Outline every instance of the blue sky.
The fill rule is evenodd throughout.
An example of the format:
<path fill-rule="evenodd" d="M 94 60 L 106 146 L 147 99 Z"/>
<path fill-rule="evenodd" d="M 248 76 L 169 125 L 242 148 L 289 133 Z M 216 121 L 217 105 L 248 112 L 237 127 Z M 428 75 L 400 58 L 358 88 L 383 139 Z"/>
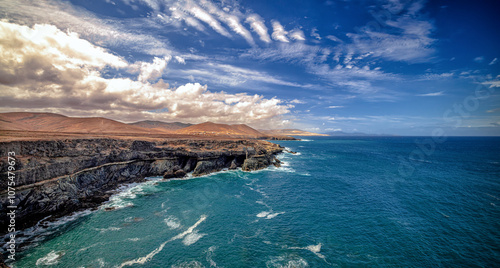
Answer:
<path fill-rule="evenodd" d="M 373 1 L 186 1 L 152 0 L 54 1 L 0 0 L 1 37 L 0 84 L 0 112 L 25 111 L 55 112 L 73 116 L 102 116 L 126 122 L 148 119 L 163 121 L 245 123 L 257 128 L 298 128 L 321 133 L 337 131 L 406 135 L 431 135 L 439 127 L 448 135 L 500 135 L 500 43 L 498 10 L 500 6 L 495 0 L 478 2 L 442 0 L 430 1 L 397 0 Z"/>

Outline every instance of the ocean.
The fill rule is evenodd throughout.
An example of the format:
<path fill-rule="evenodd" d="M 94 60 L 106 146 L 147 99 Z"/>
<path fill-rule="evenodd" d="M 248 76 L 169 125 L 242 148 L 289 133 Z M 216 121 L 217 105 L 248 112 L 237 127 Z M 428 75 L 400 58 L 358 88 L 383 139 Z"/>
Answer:
<path fill-rule="evenodd" d="M 273 141 L 296 153 L 284 153 L 278 156 L 284 165 L 254 172 L 226 171 L 195 178 L 164 181 L 159 178 L 148 178 L 148 182 L 123 186 L 109 201 L 96 211 L 85 211 L 51 223 L 41 224 L 25 232 L 29 245 L 11 266 L 16 267 L 250 267 L 498 267 L 500 260 L 500 138 L 449 137 L 443 142 L 430 142 L 430 138 L 412 137 L 313 137 L 298 141 Z M 105 207 L 119 207 L 107 212 Z"/>

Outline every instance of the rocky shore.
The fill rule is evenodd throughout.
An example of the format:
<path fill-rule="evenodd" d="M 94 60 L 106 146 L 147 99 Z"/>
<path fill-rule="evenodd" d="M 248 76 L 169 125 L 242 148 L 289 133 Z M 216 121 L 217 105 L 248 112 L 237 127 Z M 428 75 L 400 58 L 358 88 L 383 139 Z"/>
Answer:
<path fill-rule="evenodd" d="M 185 139 L 163 140 L 132 140 L 109 138 L 99 138 L 95 139 L 76 139 L 0 142 L 0 172 L 3 178 L 7 178 L 7 152 L 16 153 L 15 173 L 16 229 L 24 229 L 32 226 L 42 219 L 60 217 L 82 209 L 95 208 L 110 197 L 110 192 L 123 183 L 140 182 L 149 176 L 164 176 L 164 178 L 182 177 L 191 171 L 193 176 L 200 176 L 227 168 L 232 169 L 240 167 L 245 171 L 262 169 L 272 164 L 279 165 L 279 161 L 274 157 L 284 149 L 278 145 L 263 140 L 207 140 Z M 0 186 L 1 215 L 6 215 L 8 198 L 7 187 L 8 179 L 1 179 Z M 0 217 L 0 235 L 7 232 L 8 218 Z"/>

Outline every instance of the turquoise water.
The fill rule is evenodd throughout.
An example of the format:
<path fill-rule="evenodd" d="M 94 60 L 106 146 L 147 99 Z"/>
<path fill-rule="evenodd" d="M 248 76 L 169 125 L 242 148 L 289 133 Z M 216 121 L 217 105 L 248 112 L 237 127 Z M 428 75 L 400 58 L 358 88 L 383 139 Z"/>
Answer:
<path fill-rule="evenodd" d="M 300 153 L 295 155 L 288 153 L 279 155 L 285 166 L 255 172 L 229 171 L 186 180 L 162 181 L 157 178 L 124 188 L 99 210 L 64 220 L 64 224 L 54 224 L 43 233 L 34 229 L 36 245 L 26 250 L 13 266 L 20 267 L 307 267 L 495 267 L 500 261 L 500 138 L 450 138 L 420 158 L 408 162 L 413 172 L 402 171 L 400 163 L 419 147 L 414 142 L 420 138 L 393 137 L 388 138 L 314 138 L 304 141 L 284 141 L 276 142 Z M 105 206 L 120 206 L 116 211 L 103 211 Z"/>

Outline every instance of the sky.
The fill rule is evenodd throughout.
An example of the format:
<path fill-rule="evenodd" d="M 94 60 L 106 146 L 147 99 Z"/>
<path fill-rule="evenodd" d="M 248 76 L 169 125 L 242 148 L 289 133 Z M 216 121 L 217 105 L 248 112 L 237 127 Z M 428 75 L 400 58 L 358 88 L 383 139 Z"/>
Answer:
<path fill-rule="evenodd" d="M 47 1 L 0 0 L 0 112 L 52 112 L 72 116 L 100 116 L 128 123 L 142 120 L 177 121 L 191 123 L 212 122 L 234 124 L 244 123 L 259 129 L 296 128 L 321 133 L 335 132 L 426 136 L 442 133 L 449 136 L 462 135 L 500 135 L 500 22 L 498 1 L 422 0 L 334 0 L 318 1 L 284 0 L 222 1 L 200 0 L 94 0 Z"/>

